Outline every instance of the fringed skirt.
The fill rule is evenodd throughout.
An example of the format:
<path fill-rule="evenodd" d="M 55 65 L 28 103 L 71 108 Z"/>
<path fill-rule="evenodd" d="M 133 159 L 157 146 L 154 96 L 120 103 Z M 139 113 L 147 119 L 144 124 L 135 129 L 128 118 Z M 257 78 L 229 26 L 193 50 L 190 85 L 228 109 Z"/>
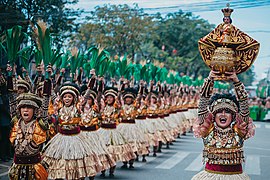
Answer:
<path fill-rule="evenodd" d="M 85 137 L 89 139 L 89 141 L 92 141 L 92 147 L 91 147 L 95 154 L 97 154 L 98 157 L 102 165 L 102 170 L 105 170 L 110 168 L 116 165 L 116 163 L 112 156 L 109 152 L 105 142 L 104 141 L 101 135 L 97 131 L 81 131 L 81 132 Z"/>
<path fill-rule="evenodd" d="M 148 146 L 149 148 L 149 146 L 146 135 L 144 133 L 134 122 L 134 124 L 128 123 L 120 123 L 117 127 L 117 128 L 120 132 L 131 145 L 134 152 L 137 152 L 138 155 L 145 155 L 149 153 Z"/>
<path fill-rule="evenodd" d="M 190 109 L 190 111 L 193 115 L 193 116 L 195 119 L 198 115 L 198 109 L 196 108 L 194 109 Z"/>
<path fill-rule="evenodd" d="M 44 157 L 43 161 L 49 165 L 48 171 L 49 175 L 48 179 L 78 179 L 86 177 L 94 176 L 102 170 L 102 166 L 98 157 L 95 153 L 92 148 L 93 144 L 81 133 L 73 135 L 65 135 L 58 133 L 51 139 L 45 148 Z"/>
<path fill-rule="evenodd" d="M 164 118 L 164 120 L 168 123 L 170 134 L 175 138 L 178 136 L 179 132 L 179 131 L 178 127 L 177 122 L 172 114 L 168 115 L 170 116 Z"/>
<path fill-rule="evenodd" d="M 135 159 L 136 156 L 132 148 L 132 147 L 124 137 L 118 130 L 119 129 L 114 129 L 100 128 L 97 132 L 100 134 L 104 141 L 107 146 L 109 152 L 112 156 L 113 158 L 116 162 L 121 161 L 128 161 L 132 159 Z"/>
<path fill-rule="evenodd" d="M 136 118 L 136 124 L 139 128 L 144 134 L 147 141 L 147 145 L 150 146 L 157 146 L 158 144 L 158 138 L 155 134 L 155 132 L 153 124 L 148 121 L 150 119 L 138 120 Z M 153 133 L 148 133 L 151 132 Z"/>
<path fill-rule="evenodd" d="M 168 122 L 163 118 L 159 118 L 155 121 L 154 122 L 154 126 L 155 126 L 157 130 L 156 133 L 160 134 L 158 136 L 160 137 L 159 141 L 163 141 L 161 142 L 166 143 L 172 141 L 174 138 L 170 132 L 170 128 Z"/>
<path fill-rule="evenodd" d="M 176 118 L 178 126 L 180 133 L 181 134 L 185 133 L 187 130 L 187 121 L 188 121 L 186 117 L 184 112 L 179 112 L 176 114 Z"/>
<path fill-rule="evenodd" d="M 161 139 L 162 138 L 160 133 L 157 129 L 156 125 L 155 124 L 156 119 L 151 119 L 147 118 L 144 122 L 143 130 L 147 136 L 148 141 L 149 140 L 148 144 L 151 146 L 158 146 L 158 143 Z"/>
<path fill-rule="evenodd" d="M 194 176 L 193 176 L 192 180 L 250 180 L 250 178 L 247 174 L 243 172 L 242 174 L 235 174 L 229 175 L 221 174 L 211 173 L 204 170 L 200 172 Z"/>

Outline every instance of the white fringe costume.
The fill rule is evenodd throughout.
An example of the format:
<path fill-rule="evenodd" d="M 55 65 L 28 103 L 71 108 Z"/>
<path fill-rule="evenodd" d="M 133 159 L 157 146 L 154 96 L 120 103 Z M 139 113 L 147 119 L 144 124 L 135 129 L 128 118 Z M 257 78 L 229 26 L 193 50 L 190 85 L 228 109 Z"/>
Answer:
<path fill-rule="evenodd" d="M 79 123 L 81 119 L 77 109 L 75 105 L 71 105 L 70 107 L 62 107 L 59 112 L 59 131 L 49 142 L 45 148 L 44 156 L 44 160 L 49 166 L 48 171 L 49 175 L 49 179 L 77 179 L 94 176 L 103 169 L 97 154 L 92 149 L 94 142 L 89 139 L 84 135 L 80 132 Z"/>
<path fill-rule="evenodd" d="M 101 136 L 106 144 L 110 153 L 116 162 L 121 161 L 128 161 L 132 159 L 135 159 L 136 156 L 132 148 L 132 147 L 125 138 L 120 132 L 117 128 L 117 122 L 119 117 L 119 113 L 117 109 L 112 105 L 113 106 L 106 105 L 104 110 L 102 113 L 102 118 L 101 127 L 98 131 L 98 132 Z"/>
<path fill-rule="evenodd" d="M 194 176 L 193 176 L 192 180 L 250 180 L 250 178 L 247 174 L 243 172 L 242 174 L 232 174 L 234 175 L 219 174 L 211 173 L 204 170 L 204 171 L 199 172 L 199 173 Z"/>
<path fill-rule="evenodd" d="M 98 110 L 97 105 L 92 105 L 90 108 L 88 104 L 86 104 L 84 108 L 84 110 L 80 124 L 81 132 L 87 139 L 92 142 L 92 146 L 91 148 L 94 153 L 98 155 L 101 165 L 102 163 L 102 169 L 100 170 L 105 170 L 115 166 L 116 164 L 112 156 L 109 152 L 105 142 L 100 134 L 100 133 L 97 132 L 98 128 Z"/>

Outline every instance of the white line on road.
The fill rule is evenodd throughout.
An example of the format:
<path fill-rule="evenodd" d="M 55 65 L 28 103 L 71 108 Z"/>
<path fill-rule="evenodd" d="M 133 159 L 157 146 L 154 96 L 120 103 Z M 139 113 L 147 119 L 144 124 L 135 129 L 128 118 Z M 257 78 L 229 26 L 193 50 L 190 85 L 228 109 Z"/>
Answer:
<path fill-rule="evenodd" d="M 196 159 L 192 161 L 192 163 L 186 168 L 184 169 L 187 171 L 200 171 L 203 167 L 202 157 L 202 153 L 198 155 Z"/>
<path fill-rule="evenodd" d="M 171 151 L 167 149 L 162 149 L 162 153 L 157 153 L 157 157 L 153 157 L 151 152 L 150 155 L 151 156 L 146 156 L 146 158 L 147 162 L 135 162 L 135 167 L 140 167 L 145 165 L 152 161 L 153 161 L 158 158 L 158 157 L 163 155 L 169 152 L 172 153 L 176 153 L 176 151 Z"/>
<path fill-rule="evenodd" d="M 7 172 L 2 173 L 1 172 L 0 177 L 3 176 L 7 175 L 8 174 L 8 170 Z"/>
<path fill-rule="evenodd" d="M 180 162 L 191 153 L 188 152 L 179 152 L 177 153 L 165 161 L 161 164 L 155 167 L 155 168 L 164 169 L 170 169 L 174 167 L 174 166 Z"/>
<path fill-rule="evenodd" d="M 261 124 L 255 124 L 256 128 L 261 128 Z"/>
<path fill-rule="evenodd" d="M 270 149 L 264 148 L 260 148 L 247 146 L 244 146 L 244 148 L 251 149 L 262 150 L 266 151 L 270 151 Z"/>
<path fill-rule="evenodd" d="M 270 129 L 270 125 L 265 125 L 266 128 Z"/>
<path fill-rule="evenodd" d="M 186 141 L 194 143 L 201 143 L 201 139 L 195 138 L 195 137 L 192 139 L 183 139 L 183 138 L 179 140 L 180 144 L 183 140 L 184 141 L 186 142 Z"/>
<path fill-rule="evenodd" d="M 147 162 L 135 162 L 135 166 L 134 164 L 135 167 L 140 167 L 147 164 L 148 163 L 156 159 L 158 157 L 153 157 L 147 156 L 146 158 Z M 159 155 L 162 153 L 157 154 Z"/>
<path fill-rule="evenodd" d="M 0 164 L 0 166 L 4 167 L 9 168 L 10 166 L 2 164 Z"/>
<path fill-rule="evenodd" d="M 247 174 L 254 175 L 259 175 L 261 174 L 260 163 L 260 157 L 256 155 L 247 155 L 245 166 L 245 171 Z"/>

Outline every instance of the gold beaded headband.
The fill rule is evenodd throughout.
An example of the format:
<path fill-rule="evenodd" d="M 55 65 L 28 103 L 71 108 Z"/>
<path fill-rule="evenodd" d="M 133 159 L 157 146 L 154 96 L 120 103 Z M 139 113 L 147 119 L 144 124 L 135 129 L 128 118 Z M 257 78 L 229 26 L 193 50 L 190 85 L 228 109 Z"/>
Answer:
<path fill-rule="evenodd" d="M 209 108 L 212 113 L 213 113 L 220 109 L 225 109 L 225 108 L 229 109 L 234 112 L 236 112 L 234 113 L 238 112 L 238 108 L 236 104 L 231 100 L 226 98 L 222 98 L 215 100 L 210 106 Z"/>

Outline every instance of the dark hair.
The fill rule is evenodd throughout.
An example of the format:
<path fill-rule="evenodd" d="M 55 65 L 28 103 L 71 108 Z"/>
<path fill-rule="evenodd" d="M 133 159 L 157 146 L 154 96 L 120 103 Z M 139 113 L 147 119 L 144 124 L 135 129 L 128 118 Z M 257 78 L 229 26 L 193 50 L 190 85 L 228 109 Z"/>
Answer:
<path fill-rule="evenodd" d="M 223 23 L 225 19 L 225 17 L 228 17 L 230 19 L 230 23 L 232 23 L 232 20 L 230 16 L 227 16 L 223 17 Z"/>

